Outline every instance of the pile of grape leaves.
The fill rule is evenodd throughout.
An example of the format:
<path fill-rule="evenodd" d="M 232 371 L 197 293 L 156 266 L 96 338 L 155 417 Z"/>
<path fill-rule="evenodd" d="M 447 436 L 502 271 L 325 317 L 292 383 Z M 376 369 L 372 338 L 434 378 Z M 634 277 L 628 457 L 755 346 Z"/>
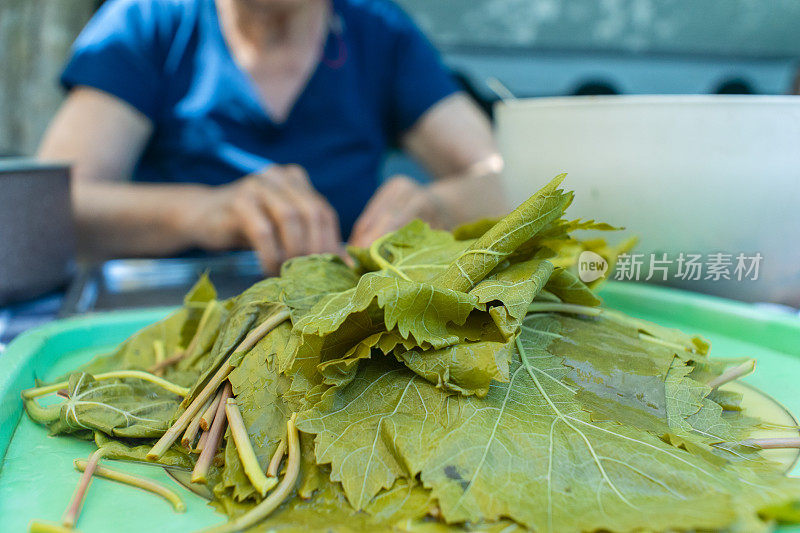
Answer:
<path fill-rule="evenodd" d="M 264 280 L 233 299 L 221 301 L 205 276 L 197 283 L 177 312 L 133 335 L 109 355 L 101 356 L 69 376 L 63 401 L 44 408 L 31 394 L 24 400 L 29 416 L 55 433 L 94 440 L 108 459 L 146 460 L 187 469 L 198 468 L 197 440 L 203 432 L 170 442 L 167 429 L 202 414 L 228 383 L 259 468 L 264 472 L 275 455 L 280 462 L 294 423 L 299 433 L 299 455 L 278 464 L 278 478 L 290 479 L 293 459 L 300 467 L 276 509 L 254 522 L 245 518 L 270 495 L 257 487 L 230 426 L 222 435 L 204 480 L 213 493 L 212 505 L 234 521 L 213 531 L 499 531 L 769 530 L 779 523 L 800 521 L 800 480 L 789 478 L 746 439 L 761 423 L 740 410 L 739 395 L 713 387 L 714 380 L 742 360 L 710 359 L 706 341 L 604 308 L 596 294 L 566 267 L 578 249 L 590 249 L 611 258 L 614 250 L 602 241 L 578 241 L 572 231 L 615 229 L 604 224 L 563 218 L 573 194 L 559 189 L 563 176 L 557 177 L 504 219 L 474 223 L 449 233 L 416 221 L 362 249 L 350 249 L 355 268 L 330 254 L 287 260 L 279 276 Z M 102 376 L 122 369 L 150 372 L 184 390 L 180 395 L 147 378 Z"/>

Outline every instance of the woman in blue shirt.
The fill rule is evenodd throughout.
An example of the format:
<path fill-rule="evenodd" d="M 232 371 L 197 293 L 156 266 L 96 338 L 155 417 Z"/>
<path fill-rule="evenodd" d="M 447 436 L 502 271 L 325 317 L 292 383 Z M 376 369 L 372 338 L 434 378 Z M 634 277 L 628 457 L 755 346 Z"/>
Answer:
<path fill-rule="evenodd" d="M 274 271 L 283 259 L 297 255 L 337 250 L 344 236 L 360 246 L 418 216 L 442 227 L 496 212 L 503 207 L 497 174 L 502 166 L 486 119 L 455 86 L 432 46 L 399 8 L 387 0 L 112 0 L 105 3 L 77 40 L 60 82 L 70 92 L 43 139 L 39 157 L 73 162 L 75 210 L 84 249 L 109 255 L 152 255 L 176 253 L 191 248 L 219 250 L 251 245 L 257 252 L 266 270 Z M 378 188 L 379 171 L 387 146 L 396 141 L 440 179 L 425 187 L 399 175 Z"/>

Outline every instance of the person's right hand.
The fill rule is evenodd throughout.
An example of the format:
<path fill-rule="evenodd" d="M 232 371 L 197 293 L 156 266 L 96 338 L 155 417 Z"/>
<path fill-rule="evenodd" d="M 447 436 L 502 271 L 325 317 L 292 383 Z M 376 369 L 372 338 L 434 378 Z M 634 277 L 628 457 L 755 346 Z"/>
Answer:
<path fill-rule="evenodd" d="M 315 253 L 338 252 L 341 244 L 338 218 L 333 208 L 312 186 L 304 169 L 296 165 L 279 165 L 275 164 L 260 172 L 246 176 L 230 184 L 210 189 L 207 199 L 199 208 L 196 231 L 199 245 L 207 249 L 220 250 L 249 245 L 255 250 L 265 271 L 271 273 L 277 273 L 281 263 L 288 258 Z"/>

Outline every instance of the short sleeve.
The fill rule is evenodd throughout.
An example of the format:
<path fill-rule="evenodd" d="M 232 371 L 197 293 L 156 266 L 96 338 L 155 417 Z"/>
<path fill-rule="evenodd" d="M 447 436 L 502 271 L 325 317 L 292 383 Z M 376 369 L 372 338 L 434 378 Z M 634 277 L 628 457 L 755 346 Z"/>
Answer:
<path fill-rule="evenodd" d="M 143 0 L 110 0 L 104 4 L 80 34 L 73 46 L 71 55 L 62 73 L 60 80 L 66 91 L 78 86 L 88 86 L 110 94 L 128 103 L 154 122 L 158 111 L 162 72 L 163 43 L 159 42 L 159 29 L 165 25 L 163 10 L 158 9 L 158 2 Z"/>
<path fill-rule="evenodd" d="M 425 112 L 442 99 L 458 91 L 458 87 L 447 68 L 443 63 L 438 52 L 416 25 L 405 13 L 400 12 L 395 20 L 396 40 L 394 58 L 394 66 L 390 90 L 391 98 L 389 103 L 393 129 L 397 133 L 401 133 L 411 128 Z"/>

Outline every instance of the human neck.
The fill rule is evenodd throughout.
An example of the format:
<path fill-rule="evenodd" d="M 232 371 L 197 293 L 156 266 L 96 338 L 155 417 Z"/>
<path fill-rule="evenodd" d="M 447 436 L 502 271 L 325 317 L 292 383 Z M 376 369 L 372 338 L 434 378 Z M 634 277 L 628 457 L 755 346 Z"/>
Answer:
<path fill-rule="evenodd" d="M 258 48 L 269 45 L 294 44 L 304 43 L 314 39 L 317 30 L 327 18 L 330 10 L 329 0 L 308 0 L 292 5 L 270 5 L 254 0 L 217 0 L 220 12 L 242 37 Z"/>

